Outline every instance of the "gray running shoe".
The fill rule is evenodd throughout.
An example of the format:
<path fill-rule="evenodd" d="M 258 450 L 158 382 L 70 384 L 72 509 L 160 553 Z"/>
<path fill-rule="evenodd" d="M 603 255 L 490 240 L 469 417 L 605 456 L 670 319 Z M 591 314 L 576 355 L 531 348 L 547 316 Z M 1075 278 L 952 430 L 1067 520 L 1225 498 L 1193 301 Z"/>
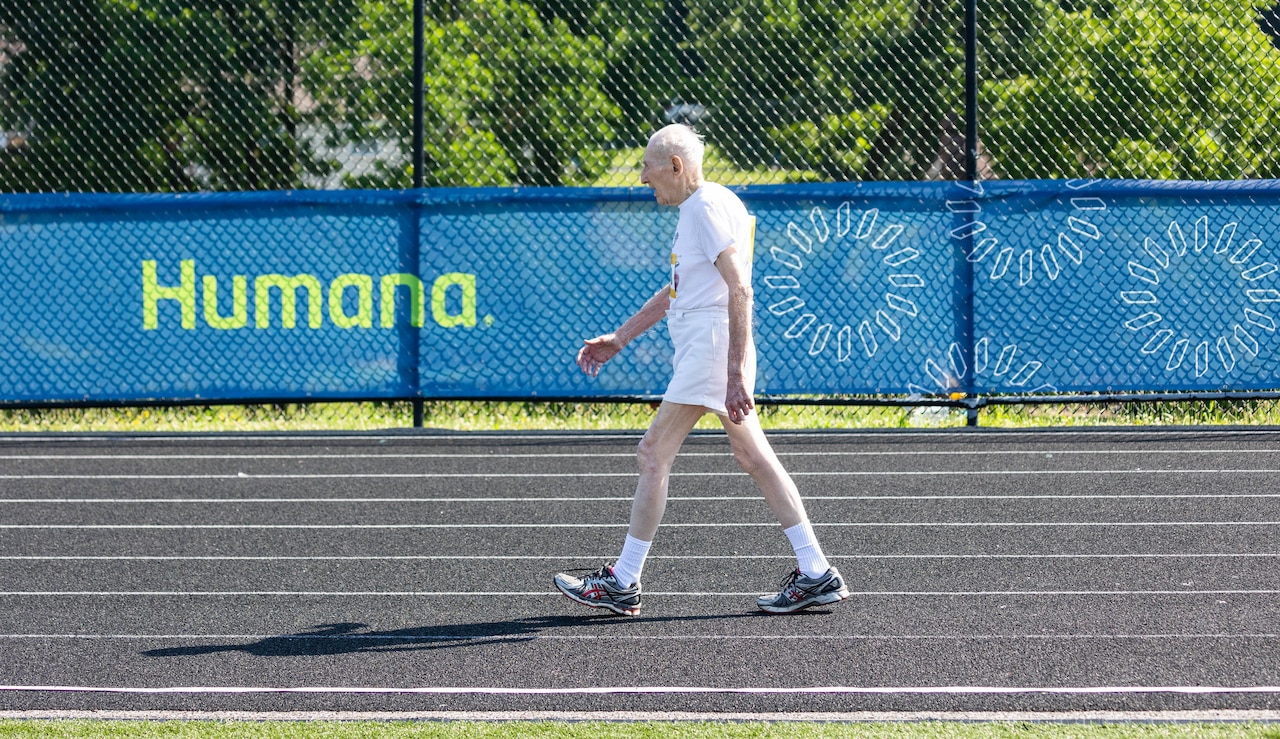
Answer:
<path fill-rule="evenodd" d="M 756 601 L 759 608 L 770 613 L 792 613 L 815 605 L 836 603 L 848 597 L 849 593 L 841 576 L 835 567 L 831 567 L 819 578 L 808 578 L 798 569 L 789 574 L 782 583 L 782 589 L 778 594 L 760 596 Z"/>
<path fill-rule="evenodd" d="M 626 587 L 621 586 L 614 575 L 610 565 L 605 565 L 599 570 L 592 573 L 581 579 L 564 573 L 558 573 L 554 578 L 555 586 L 567 597 L 574 601 L 592 608 L 605 608 L 617 614 L 632 616 L 637 615 L 641 607 L 640 598 L 641 589 L 639 583 Z"/>

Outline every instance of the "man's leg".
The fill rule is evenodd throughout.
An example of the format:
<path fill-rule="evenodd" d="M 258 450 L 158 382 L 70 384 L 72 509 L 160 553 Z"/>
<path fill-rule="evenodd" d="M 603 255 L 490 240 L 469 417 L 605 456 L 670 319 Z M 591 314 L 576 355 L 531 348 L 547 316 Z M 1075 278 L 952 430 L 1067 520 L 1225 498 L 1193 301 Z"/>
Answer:
<path fill-rule="evenodd" d="M 756 603 L 764 610 L 777 613 L 791 612 L 817 604 L 837 602 L 847 597 L 848 591 L 837 569 L 830 565 L 819 545 L 794 482 L 774 453 L 759 423 L 757 415 L 751 414 L 740 424 L 734 424 L 726 418 L 721 418 L 739 466 L 753 478 L 792 545 L 797 557 L 797 568 L 787 579 L 781 592 L 775 595 L 763 596 Z"/>
<path fill-rule="evenodd" d="M 639 477 L 631 513 L 629 535 L 650 542 L 656 533 L 665 510 L 670 470 L 681 446 L 698 421 L 707 411 L 705 407 L 665 402 L 660 403 L 658 411 L 641 441 L 637 450 Z"/>
<path fill-rule="evenodd" d="M 637 450 L 639 476 L 631 513 L 629 529 L 622 552 L 613 568 L 620 582 L 628 585 L 639 581 L 649 547 L 655 536 L 665 511 L 668 492 L 670 471 L 676 455 L 690 432 L 707 409 L 702 407 L 663 401 Z"/>
<path fill-rule="evenodd" d="M 582 579 L 561 573 L 556 575 L 555 584 L 560 591 L 574 601 L 595 608 L 604 608 L 623 615 L 635 615 L 640 609 L 640 577 L 649 548 L 665 511 L 670 470 L 677 453 L 697 421 L 706 411 L 704 407 L 664 402 L 660 406 L 638 448 L 639 478 L 633 503 L 629 530 L 620 557 L 612 566 L 607 564 L 598 571 Z"/>
<path fill-rule="evenodd" d="M 720 418 L 729 438 L 735 459 L 743 470 L 751 476 L 761 491 L 770 509 L 784 529 L 789 529 L 807 520 L 805 509 L 795 484 L 780 462 L 764 434 L 756 414 L 752 413 L 746 417 L 740 425 L 731 423 L 725 416 Z"/>

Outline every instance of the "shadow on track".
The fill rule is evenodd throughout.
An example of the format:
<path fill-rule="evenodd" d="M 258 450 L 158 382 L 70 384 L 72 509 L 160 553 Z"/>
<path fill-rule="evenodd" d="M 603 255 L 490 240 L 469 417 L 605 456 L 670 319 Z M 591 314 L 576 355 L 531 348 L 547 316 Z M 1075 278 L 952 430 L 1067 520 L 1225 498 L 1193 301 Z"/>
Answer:
<path fill-rule="evenodd" d="M 186 657 L 228 652 L 239 652 L 260 657 L 301 657 L 451 648 L 519 642 L 547 638 L 549 630 L 577 630 L 624 624 L 667 624 L 688 622 L 770 618 L 770 614 L 754 611 L 748 613 L 688 616 L 621 618 L 608 614 L 533 617 L 513 620 L 381 631 L 366 631 L 367 624 L 352 622 L 317 625 L 312 632 L 264 637 L 257 641 L 233 644 L 206 644 L 145 650 L 140 654 L 150 657 Z M 811 610 L 789 616 L 817 616 L 831 613 L 824 610 Z M 616 637 L 617 631 L 611 629 L 601 632 L 601 637 Z"/>

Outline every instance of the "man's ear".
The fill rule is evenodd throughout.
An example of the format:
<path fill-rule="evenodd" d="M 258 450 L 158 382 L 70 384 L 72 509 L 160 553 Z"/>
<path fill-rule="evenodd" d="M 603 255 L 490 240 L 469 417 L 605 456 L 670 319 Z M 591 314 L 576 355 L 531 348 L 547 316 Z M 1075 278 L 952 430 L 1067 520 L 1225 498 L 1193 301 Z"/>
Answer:
<path fill-rule="evenodd" d="M 671 159 L 672 166 L 674 174 L 678 174 L 684 169 L 684 165 L 682 159 L 677 155 L 673 155 Z"/>

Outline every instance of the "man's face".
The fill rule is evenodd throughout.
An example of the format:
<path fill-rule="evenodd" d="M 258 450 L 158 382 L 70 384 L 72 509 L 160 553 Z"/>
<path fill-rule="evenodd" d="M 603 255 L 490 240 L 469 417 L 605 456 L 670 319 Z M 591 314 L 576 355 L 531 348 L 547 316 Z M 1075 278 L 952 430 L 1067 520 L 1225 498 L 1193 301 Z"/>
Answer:
<path fill-rule="evenodd" d="M 641 172 L 641 182 L 653 190 L 655 198 L 660 205 L 679 205 L 687 195 L 683 176 L 685 169 L 678 158 L 656 154 L 651 147 L 646 147 Z"/>

